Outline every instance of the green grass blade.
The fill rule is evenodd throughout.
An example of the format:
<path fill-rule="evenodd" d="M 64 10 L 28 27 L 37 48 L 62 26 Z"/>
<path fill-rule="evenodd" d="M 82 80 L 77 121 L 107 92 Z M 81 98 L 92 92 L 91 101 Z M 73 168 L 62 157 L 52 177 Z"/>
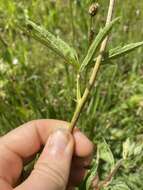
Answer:
<path fill-rule="evenodd" d="M 109 51 L 109 57 L 106 59 L 114 59 L 120 56 L 122 56 L 129 53 L 134 50 L 142 46 L 143 46 L 143 41 L 141 42 L 133 43 L 125 45 L 125 46 L 112 49 Z"/>
<path fill-rule="evenodd" d="M 58 55 L 65 60 L 65 62 L 69 63 L 78 67 L 78 57 L 76 52 L 74 48 L 71 48 L 68 44 L 58 37 L 55 36 L 47 30 L 40 26 L 39 26 L 30 20 L 25 18 L 24 25 L 20 26 L 27 34 L 40 42 L 45 45 L 50 49 L 56 53 Z"/>
<path fill-rule="evenodd" d="M 80 71 L 83 71 L 85 68 L 91 61 L 95 55 L 95 54 L 97 50 L 104 38 L 108 35 L 112 28 L 119 19 L 120 18 L 115 18 L 117 19 L 114 19 L 111 23 L 106 26 L 101 30 L 100 31 L 95 39 L 91 45 L 88 51 L 86 56 L 83 61 L 80 68 Z"/>

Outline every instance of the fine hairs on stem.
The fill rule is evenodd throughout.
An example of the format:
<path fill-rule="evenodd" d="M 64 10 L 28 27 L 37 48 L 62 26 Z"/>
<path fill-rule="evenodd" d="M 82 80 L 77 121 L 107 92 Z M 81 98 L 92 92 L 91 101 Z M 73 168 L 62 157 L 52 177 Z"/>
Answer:
<path fill-rule="evenodd" d="M 96 60 L 96 62 L 93 69 L 92 73 L 90 77 L 89 82 L 83 94 L 83 95 L 79 101 L 78 100 L 77 106 L 76 108 L 70 124 L 69 125 L 69 130 L 72 132 L 78 120 L 84 106 L 89 96 L 91 90 L 94 85 L 100 66 L 103 56 L 103 54 L 106 48 L 108 42 L 109 36 L 108 34 L 105 39 L 103 41 L 100 48 L 99 54 Z M 114 9 L 115 1 L 116 0 L 110 0 L 108 11 L 106 22 L 106 26 L 107 25 L 111 22 Z"/>

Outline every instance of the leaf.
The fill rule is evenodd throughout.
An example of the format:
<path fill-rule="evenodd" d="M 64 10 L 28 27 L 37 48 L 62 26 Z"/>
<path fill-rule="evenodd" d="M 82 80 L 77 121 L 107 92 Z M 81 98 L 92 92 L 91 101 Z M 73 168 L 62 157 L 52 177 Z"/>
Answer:
<path fill-rule="evenodd" d="M 118 182 L 117 184 L 117 181 L 115 185 L 114 183 L 114 185 L 111 189 L 109 186 L 108 190 L 131 190 L 128 186 L 128 185 L 123 182 Z M 106 188 L 104 189 L 106 190 Z"/>
<path fill-rule="evenodd" d="M 96 160 L 93 160 L 93 165 L 88 175 L 88 177 L 86 183 L 86 190 L 90 190 L 92 185 L 92 183 L 96 183 L 94 182 L 95 180 L 98 184 L 99 181 L 97 180 L 99 180 L 97 170 L 98 170 L 99 162 L 99 152 L 97 152 L 97 156 Z"/>
<path fill-rule="evenodd" d="M 97 172 L 99 161 L 97 158 L 95 161 L 95 158 L 92 162 L 92 167 L 88 173 L 87 174 L 85 178 L 81 184 L 80 185 L 78 189 L 79 190 L 90 190 L 92 185 L 94 179 L 95 181 L 96 177 L 98 181 L 98 176 Z"/>
<path fill-rule="evenodd" d="M 125 159 L 129 159 L 130 156 L 132 160 L 132 157 L 131 156 L 138 157 L 139 160 L 139 156 L 142 156 L 143 145 L 141 140 L 141 142 L 137 142 L 131 141 L 128 137 L 127 139 L 123 144 L 123 151 L 122 155 L 123 153 L 123 158 Z"/>
<path fill-rule="evenodd" d="M 127 158 L 129 154 L 130 147 L 131 143 L 129 137 L 123 144 L 123 154 L 122 152 L 123 159 L 127 159 Z"/>
<path fill-rule="evenodd" d="M 97 36 L 91 45 L 88 51 L 86 56 L 83 61 L 81 65 L 80 69 L 81 73 L 85 68 L 92 60 L 95 55 L 95 54 L 97 50 L 104 38 L 108 35 L 112 28 L 119 19 L 120 18 L 117 18 L 115 19 L 110 23 L 102 29 L 99 32 Z"/>
<path fill-rule="evenodd" d="M 120 57 L 125 55 L 133 51 L 142 46 L 143 46 L 143 41 L 141 42 L 139 42 L 128 44 L 122 47 L 123 46 L 119 46 L 108 51 L 104 53 L 103 58 L 103 63 L 105 64 L 112 63 L 114 62 L 109 62 L 113 59 L 115 59 L 119 57 L 120 55 Z M 91 62 L 90 66 L 93 66 L 97 58 L 97 57 L 92 61 L 94 62 Z"/>
<path fill-rule="evenodd" d="M 135 109 L 135 108 L 140 106 L 140 104 L 143 100 L 143 98 L 142 94 L 136 94 L 134 95 L 129 98 L 128 99 L 125 103 L 126 103 L 126 106 L 131 109 Z"/>
<path fill-rule="evenodd" d="M 109 56 L 108 54 L 109 57 L 107 59 L 114 59 L 120 56 L 122 56 L 129 53 L 134 50 L 142 46 L 143 46 L 143 41 L 141 42 L 139 42 L 128 44 L 122 47 L 117 47 L 113 49 L 112 48 L 109 52 Z M 106 59 L 104 60 L 106 61 Z"/>
<path fill-rule="evenodd" d="M 114 157 L 110 148 L 105 139 L 103 137 L 103 141 L 101 143 L 100 142 L 98 146 L 100 159 L 101 159 L 110 164 L 112 169 L 115 165 Z"/>
<path fill-rule="evenodd" d="M 40 26 L 39 26 L 30 20 L 28 19 L 26 19 L 22 22 L 26 22 L 21 26 L 20 24 L 20 26 L 27 34 L 40 42 L 45 45 L 50 49 L 56 53 L 58 55 L 63 58 L 66 62 L 76 66 L 77 68 L 78 66 L 78 57 L 76 52 L 75 49 L 71 48 L 68 44 L 58 37 L 55 36 L 47 30 Z"/>
<path fill-rule="evenodd" d="M 143 146 L 142 142 L 141 144 L 137 144 L 137 145 L 134 150 L 134 155 L 137 156 L 142 154 Z"/>

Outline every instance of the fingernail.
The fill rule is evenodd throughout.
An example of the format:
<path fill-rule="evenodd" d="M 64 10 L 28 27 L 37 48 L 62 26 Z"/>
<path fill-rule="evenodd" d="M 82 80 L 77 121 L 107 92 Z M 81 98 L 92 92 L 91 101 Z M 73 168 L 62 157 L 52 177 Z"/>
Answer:
<path fill-rule="evenodd" d="M 49 140 L 48 145 L 49 150 L 48 152 L 53 155 L 58 155 L 59 153 L 63 153 L 65 150 L 68 144 L 69 140 L 69 134 L 65 131 L 62 130 L 58 130 L 56 131 L 50 136 L 48 142 Z"/>

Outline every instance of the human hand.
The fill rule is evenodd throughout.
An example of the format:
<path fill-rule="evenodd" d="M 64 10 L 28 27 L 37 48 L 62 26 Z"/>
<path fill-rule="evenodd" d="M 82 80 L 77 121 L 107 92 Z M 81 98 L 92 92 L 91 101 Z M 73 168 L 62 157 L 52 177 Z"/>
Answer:
<path fill-rule="evenodd" d="M 63 121 L 53 120 L 37 120 L 25 124 L 19 127 L 0 138 L 0 190 L 57 190 L 71 189 L 82 181 L 86 171 L 85 167 L 90 164 L 93 147 L 92 143 L 78 130 L 76 129 L 72 136 L 69 131 L 68 133 L 67 126 L 69 124 Z M 20 176 L 24 165 L 33 158 L 33 156 L 43 147 L 41 146 L 45 146 L 33 170 L 28 178 L 20 185 L 16 186 L 18 180 Z"/>

